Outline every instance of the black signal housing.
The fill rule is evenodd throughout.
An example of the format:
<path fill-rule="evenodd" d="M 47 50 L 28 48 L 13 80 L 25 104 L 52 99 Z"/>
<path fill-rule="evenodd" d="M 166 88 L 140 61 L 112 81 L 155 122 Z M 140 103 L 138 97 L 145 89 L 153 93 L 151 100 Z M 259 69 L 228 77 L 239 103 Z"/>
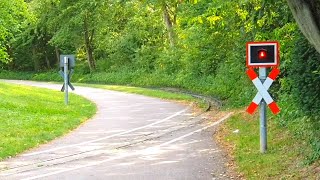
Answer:
<path fill-rule="evenodd" d="M 247 66 L 255 68 L 260 67 L 277 67 L 279 64 L 279 43 L 277 42 L 248 42 L 247 45 Z"/>

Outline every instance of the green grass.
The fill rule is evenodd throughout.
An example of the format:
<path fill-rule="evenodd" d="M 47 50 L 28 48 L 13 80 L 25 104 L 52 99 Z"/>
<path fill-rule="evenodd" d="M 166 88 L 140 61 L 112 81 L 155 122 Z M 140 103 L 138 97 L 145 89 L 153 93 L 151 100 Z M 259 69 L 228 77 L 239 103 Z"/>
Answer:
<path fill-rule="evenodd" d="M 252 116 L 241 114 L 239 114 L 234 116 L 224 124 L 223 133 L 224 139 L 232 148 L 233 156 L 239 169 L 238 170 L 248 179 L 306 179 L 316 179 L 316 172 L 313 172 L 312 167 L 305 165 L 303 156 L 301 154 L 301 150 L 307 151 L 308 147 L 305 142 L 300 139 L 295 139 L 288 129 L 278 126 L 274 119 L 269 118 L 268 125 L 268 150 L 266 154 L 261 154 L 259 150 L 260 146 L 259 137 L 259 121 L 257 116 L 252 117 Z M 235 129 L 239 129 L 239 133 L 233 133 Z"/>
<path fill-rule="evenodd" d="M 51 140 L 66 133 L 75 128 L 80 124 L 95 114 L 96 110 L 96 106 L 89 101 L 79 96 L 70 93 L 70 103 L 68 106 L 64 105 L 64 97 L 62 93 L 50 90 L 24 86 L 16 85 L 12 85 L 5 83 L 0 83 L 0 115 L 0 160 L 17 154 Z"/>
<path fill-rule="evenodd" d="M 196 102 L 199 107 L 202 108 L 206 108 L 207 105 L 205 101 L 199 99 L 187 94 L 169 92 L 161 90 L 144 88 L 138 87 L 126 86 L 108 85 L 92 84 L 88 84 L 76 83 L 76 85 L 82 86 L 99 88 L 109 90 L 123 92 L 135 94 L 138 94 L 152 97 L 161 98 L 159 99 L 173 100 L 187 102 Z"/>

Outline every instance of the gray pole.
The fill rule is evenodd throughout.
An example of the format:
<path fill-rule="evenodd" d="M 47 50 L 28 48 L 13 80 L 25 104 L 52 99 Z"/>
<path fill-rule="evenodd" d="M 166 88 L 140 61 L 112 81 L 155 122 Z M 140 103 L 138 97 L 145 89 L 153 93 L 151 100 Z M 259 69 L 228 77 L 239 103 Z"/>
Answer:
<path fill-rule="evenodd" d="M 260 152 L 262 153 L 266 153 L 267 149 L 267 122 L 266 107 L 266 103 L 263 99 L 260 104 Z M 259 78 L 263 84 L 267 77 L 267 75 L 266 68 L 259 68 Z"/>
<path fill-rule="evenodd" d="M 64 88 L 65 92 L 65 104 L 68 105 L 68 57 L 64 57 L 64 84 L 65 90 Z"/>

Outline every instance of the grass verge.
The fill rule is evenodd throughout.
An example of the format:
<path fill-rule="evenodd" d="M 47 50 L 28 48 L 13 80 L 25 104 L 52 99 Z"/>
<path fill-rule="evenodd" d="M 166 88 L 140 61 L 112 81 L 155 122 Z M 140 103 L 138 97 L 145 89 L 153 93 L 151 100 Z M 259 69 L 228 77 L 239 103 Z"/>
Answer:
<path fill-rule="evenodd" d="M 307 142 L 305 142 L 300 139 L 295 139 L 288 129 L 280 126 L 276 123 L 274 119 L 269 118 L 268 125 L 268 152 L 265 154 L 261 154 L 259 150 L 260 146 L 259 137 L 259 116 L 249 116 L 244 111 L 235 115 L 223 125 L 217 135 L 219 141 L 227 150 L 231 155 L 231 159 L 233 159 L 237 167 L 237 170 L 247 179 L 315 179 L 320 178 L 319 173 L 319 164 L 316 163 L 312 166 L 305 165 L 305 160 L 301 150 L 308 150 Z"/>
<path fill-rule="evenodd" d="M 18 85 L 13 85 L 5 83 L 0 83 L 0 95 L 1 99 L 0 104 L 0 111 L 1 115 L 0 120 L 0 160 L 17 154 L 51 140 L 66 133 L 75 128 L 80 124 L 95 114 L 96 110 L 96 106 L 91 102 L 79 96 L 70 93 L 72 100 L 68 106 L 64 106 L 64 97 L 61 93 L 50 90 Z"/>
<path fill-rule="evenodd" d="M 198 105 L 197 106 L 203 109 L 207 108 L 207 104 L 204 100 L 191 96 L 191 95 L 179 93 L 169 92 L 161 90 L 144 88 L 138 87 L 126 86 L 108 85 L 94 84 L 90 84 L 76 83 L 76 85 L 80 86 L 91 87 L 100 88 L 102 89 L 116 91 L 129 93 L 142 95 L 168 100 L 172 100 L 184 102 L 194 102 Z"/>

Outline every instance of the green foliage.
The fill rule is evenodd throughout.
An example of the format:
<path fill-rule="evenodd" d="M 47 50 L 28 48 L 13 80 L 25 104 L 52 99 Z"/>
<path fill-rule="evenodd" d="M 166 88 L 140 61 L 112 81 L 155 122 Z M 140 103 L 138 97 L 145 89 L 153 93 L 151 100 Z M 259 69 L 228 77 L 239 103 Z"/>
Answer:
<path fill-rule="evenodd" d="M 301 36 L 295 42 L 296 45 L 292 55 L 293 60 L 287 63 L 287 68 L 288 70 L 286 78 L 282 80 L 282 91 L 283 95 L 281 97 L 283 104 L 283 110 L 284 112 L 281 118 L 281 123 L 293 129 L 297 137 L 305 139 L 309 142 L 309 146 L 312 148 L 312 152 L 303 152 L 308 158 L 308 163 L 311 163 L 320 158 L 320 143 L 319 139 L 320 135 L 320 99 L 319 101 L 320 93 L 320 77 L 317 73 L 320 69 L 319 60 L 320 62 L 320 56 L 312 46 L 308 42 L 305 38 Z"/>
<path fill-rule="evenodd" d="M 316 51 L 308 42 L 305 38 L 302 37 L 297 41 L 296 46 L 297 47 L 293 52 L 293 61 L 292 61 L 289 73 L 289 77 L 292 82 L 292 91 L 294 95 L 294 99 L 296 100 L 296 104 L 300 105 L 300 107 L 305 114 L 308 115 L 314 116 L 315 118 L 320 120 L 320 78 L 319 74 L 320 70 L 320 55 Z"/>
<path fill-rule="evenodd" d="M 0 62 L 4 62 L 8 63 L 11 59 L 13 55 L 12 43 L 16 40 L 15 39 L 20 32 L 23 24 L 28 16 L 28 13 L 26 3 L 22 0 L 2 0 L 0 3 L 0 18 L 1 16 L 0 23 Z"/>

